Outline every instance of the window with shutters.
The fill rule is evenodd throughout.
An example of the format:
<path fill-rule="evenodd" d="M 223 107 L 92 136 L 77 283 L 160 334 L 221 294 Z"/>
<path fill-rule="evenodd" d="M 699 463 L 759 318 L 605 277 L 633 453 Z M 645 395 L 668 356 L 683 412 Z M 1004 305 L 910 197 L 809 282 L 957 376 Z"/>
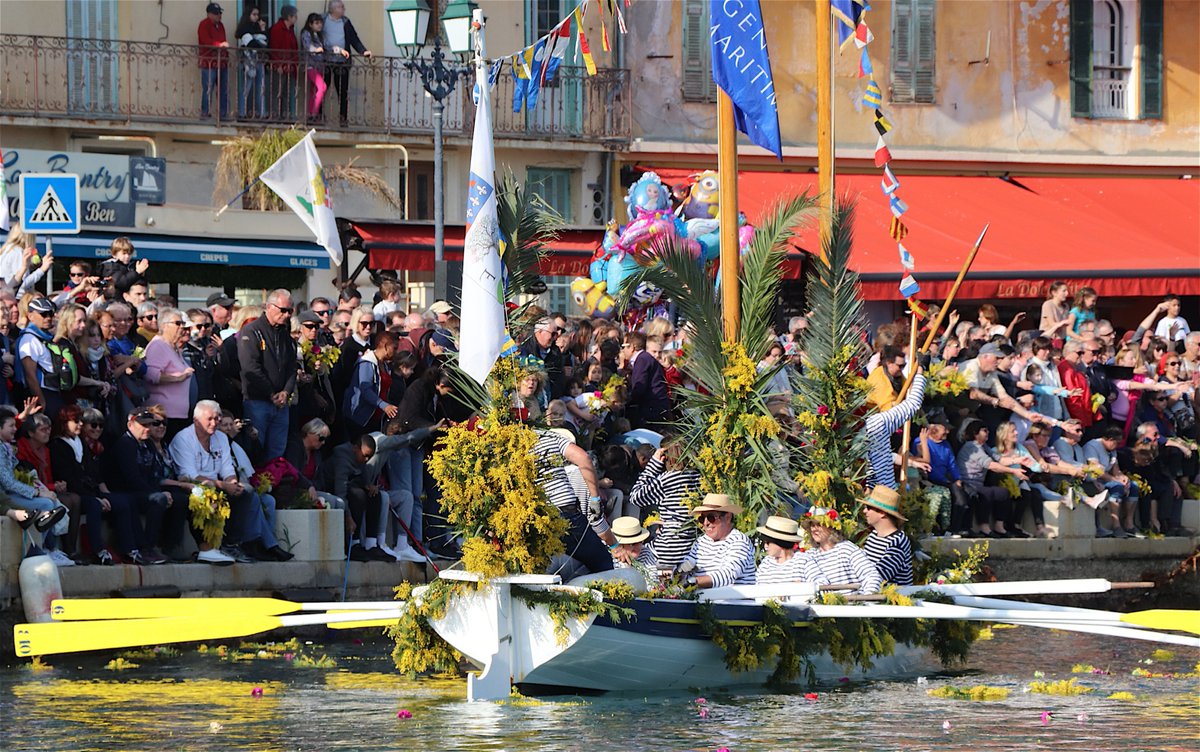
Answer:
<path fill-rule="evenodd" d="M 1162 109 L 1162 46 L 1163 0 L 1070 0 L 1070 84 L 1073 117 L 1104 119 L 1141 119 L 1160 118 Z"/>
<path fill-rule="evenodd" d="M 890 74 L 890 102 L 895 103 L 934 103 L 936 90 L 935 73 L 936 50 L 935 37 L 935 0 L 894 0 L 892 7 L 892 48 Z"/>
<path fill-rule="evenodd" d="M 117 27 L 118 15 L 117 0 L 68 0 L 66 4 L 67 56 L 68 105 L 71 112 L 80 116 L 117 113 L 118 108 L 119 68 L 120 61 L 117 46 Z"/>
<path fill-rule="evenodd" d="M 573 171 L 569 169 L 545 168 L 537 168 L 529 167 L 527 171 L 527 188 L 538 195 L 561 216 L 566 223 L 572 223 L 574 219 L 572 196 Z"/>
<path fill-rule="evenodd" d="M 710 0 L 683 0 L 682 5 L 683 18 L 682 31 L 682 86 L 683 100 L 691 102 L 715 102 L 717 91 L 712 75 L 709 12 Z"/>

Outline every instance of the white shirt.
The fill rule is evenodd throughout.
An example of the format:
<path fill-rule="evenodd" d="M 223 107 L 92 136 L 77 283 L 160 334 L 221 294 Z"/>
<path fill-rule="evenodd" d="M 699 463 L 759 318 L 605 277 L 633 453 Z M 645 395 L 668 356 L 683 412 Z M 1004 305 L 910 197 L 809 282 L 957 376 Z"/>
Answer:
<path fill-rule="evenodd" d="M 1177 325 L 1178 327 L 1174 337 L 1174 341 L 1182 341 L 1191 331 L 1187 322 L 1183 317 L 1179 316 L 1176 317 L 1164 316 L 1158 323 L 1155 330 L 1155 336 L 1170 340 L 1170 333 L 1171 327 Z"/>
<path fill-rule="evenodd" d="M 193 479 L 199 477 L 221 480 L 236 477 L 230 444 L 227 435 L 217 430 L 209 440 L 209 447 L 207 451 L 200 442 L 194 425 L 179 432 L 170 444 L 169 451 L 179 477 Z"/>

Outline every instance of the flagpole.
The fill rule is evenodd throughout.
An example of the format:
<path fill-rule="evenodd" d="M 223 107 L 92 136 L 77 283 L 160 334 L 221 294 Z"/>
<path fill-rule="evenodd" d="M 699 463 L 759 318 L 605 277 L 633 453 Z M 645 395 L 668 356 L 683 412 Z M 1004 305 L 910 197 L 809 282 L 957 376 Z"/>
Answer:
<path fill-rule="evenodd" d="M 825 260 L 824 245 L 830 237 L 835 193 L 834 168 L 834 147 L 832 117 L 832 67 L 831 63 L 832 49 L 831 33 L 832 17 L 830 0 L 815 0 L 817 107 L 817 135 L 818 173 L 820 197 L 820 236 L 821 242 L 820 257 Z"/>
<path fill-rule="evenodd" d="M 737 135 L 732 98 L 722 89 L 718 87 L 718 130 L 719 214 L 720 262 L 722 303 L 725 340 L 731 342 L 736 341 L 740 330 L 740 298 L 738 226 L 738 183 Z"/>

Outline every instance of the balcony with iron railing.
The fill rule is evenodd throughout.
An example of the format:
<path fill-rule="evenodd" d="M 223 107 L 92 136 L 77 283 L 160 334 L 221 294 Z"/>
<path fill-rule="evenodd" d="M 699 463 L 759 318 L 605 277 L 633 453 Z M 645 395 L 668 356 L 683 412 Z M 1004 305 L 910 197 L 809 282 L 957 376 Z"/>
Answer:
<path fill-rule="evenodd" d="M 269 50 L 248 54 L 236 49 L 225 50 L 218 62 L 227 80 L 227 109 L 222 112 L 215 92 L 210 100 L 210 117 L 202 115 L 201 48 L 191 45 L 6 34 L 0 34 L 0 117 L 72 120 L 97 123 L 203 125 L 219 128 L 253 128 L 304 121 L 309 82 L 299 61 L 274 58 Z M 513 113 L 514 78 L 506 71 L 493 88 L 493 124 L 495 137 L 541 141 L 575 141 L 618 147 L 631 141 L 629 70 L 604 68 L 591 77 L 583 67 L 563 66 L 541 90 L 536 108 Z M 406 58 L 377 56 L 370 59 L 356 58 L 348 70 L 348 112 L 344 124 L 340 122 L 337 90 L 329 87 L 320 116 L 311 122 L 315 127 L 374 135 L 432 133 L 434 100 L 426 95 L 419 76 L 406 66 Z M 470 93 L 474 76 L 468 75 L 445 101 L 444 126 L 447 135 L 471 136 L 475 116 Z M 262 111 L 257 108 L 256 84 L 262 87 Z M 249 94 L 246 108 L 240 107 L 243 88 Z"/>
<path fill-rule="evenodd" d="M 1128 119 L 1133 117 L 1129 110 L 1129 80 L 1132 69 L 1128 67 L 1094 64 L 1092 83 L 1092 116 L 1099 118 Z"/>

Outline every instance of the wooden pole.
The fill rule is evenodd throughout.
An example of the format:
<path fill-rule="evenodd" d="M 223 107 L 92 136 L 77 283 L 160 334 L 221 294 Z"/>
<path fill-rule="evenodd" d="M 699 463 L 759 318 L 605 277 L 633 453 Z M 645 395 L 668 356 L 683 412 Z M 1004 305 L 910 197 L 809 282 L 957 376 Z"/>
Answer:
<path fill-rule="evenodd" d="M 831 30 L 832 20 L 830 0 L 815 0 L 816 50 L 817 128 L 818 173 L 820 197 L 820 219 L 821 259 L 827 263 L 824 247 L 830 236 L 835 193 L 833 124 L 832 111 L 832 37 Z"/>
<path fill-rule="evenodd" d="M 718 154 L 719 186 L 720 262 L 722 305 L 725 340 L 732 342 L 737 340 L 740 329 L 740 273 L 737 212 L 738 208 L 738 183 L 737 134 L 732 100 L 725 91 L 718 89 Z"/>
<path fill-rule="evenodd" d="M 911 418 L 904 423 L 899 474 L 899 488 L 902 493 L 906 486 L 906 475 L 910 452 L 912 436 L 912 422 Z M 915 374 L 917 367 L 917 356 L 916 349 L 917 333 L 919 320 L 914 312 L 911 317 L 911 321 L 908 354 L 909 370 L 910 376 Z"/>
<path fill-rule="evenodd" d="M 948 313 L 957 293 L 979 250 L 990 224 L 987 224 L 983 229 L 962 267 L 926 338 L 919 352 L 923 354 L 927 352 L 936 336 L 937 332 Z M 916 374 L 917 368 L 911 368 L 899 394 L 899 400 L 904 399 Z M 915 355 L 910 357 L 915 359 Z"/>

